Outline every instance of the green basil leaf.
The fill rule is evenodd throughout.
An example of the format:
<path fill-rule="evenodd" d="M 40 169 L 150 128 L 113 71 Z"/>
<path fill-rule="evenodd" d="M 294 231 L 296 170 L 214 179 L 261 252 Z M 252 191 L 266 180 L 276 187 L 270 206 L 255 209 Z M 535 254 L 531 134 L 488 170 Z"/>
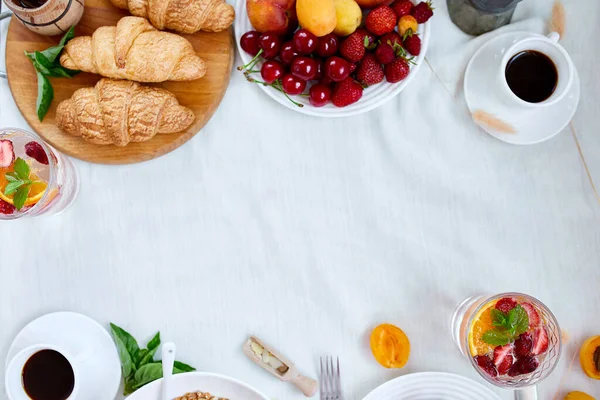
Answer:
<path fill-rule="evenodd" d="M 139 350 L 139 345 L 135 339 L 132 335 L 121 328 L 112 323 L 110 324 L 111 332 L 115 337 L 119 337 L 123 343 L 129 355 L 131 360 L 134 360 L 136 355 Z"/>
<path fill-rule="evenodd" d="M 187 372 L 191 372 L 196 370 L 195 368 L 181 362 L 177 361 L 175 361 L 174 364 L 174 372 L 176 368 L 178 370 L 182 372 L 178 372 L 176 373 Z"/>
<path fill-rule="evenodd" d="M 14 165 L 14 170 L 20 179 L 25 180 L 29 178 L 30 172 L 30 168 L 26 161 L 19 157 L 15 160 Z"/>
<path fill-rule="evenodd" d="M 25 181 L 21 180 L 17 180 L 15 181 L 9 182 L 6 186 L 4 192 L 5 195 L 8 196 L 16 192 L 19 188 L 25 184 Z"/>
<path fill-rule="evenodd" d="M 133 393 L 135 390 L 134 388 L 135 380 L 134 376 L 130 376 L 126 378 L 125 377 L 124 383 L 125 381 L 123 395 L 126 396 Z"/>
<path fill-rule="evenodd" d="M 52 77 L 58 77 L 71 79 L 74 76 L 81 72 L 67 69 L 62 67 L 63 66 L 56 66 L 49 69 L 48 70 L 47 76 Z"/>
<path fill-rule="evenodd" d="M 138 367 L 140 367 L 152 362 L 154 362 L 154 356 L 158 348 L 155 348 L 151 350 L 146 350 L 146 354 L 139 360 Z"/>
<path fill-rule="evenodd" d="M 130 355 L 125 345 L 119 336 L 115 335 L 112 331 L 113 339 L 116 345 L 121 363 L 123 375 L 125 378 L 129 377 L 133 370 L 133 363 Z"/>
<path fill-rule="evenodd" d="M 30 187 L 30 185 L 24 185 L 19 188 L 16 192 L 13 198 L 13 202 L 15 207 L 17 210 L 21 210 L 23 207 L 25 203 L 29 193 Z"/>
<path fill-rule="evenodd" d="M 163 377 L 162 366 L 163 365 L 159 362 L 143 365 L 135 374 L 135 382 L 133 386 L 134 390 L 136 390 L 149 383 L 162 378 Z"/>
<path fill-rule="evenodd" d="M 50 47 L 40 52 L 38 53 L 40 53 L 48 60 L 49 64 L 49 65 L 46 66 L 49 67 L 53 65 L 64 48 L 63 44 L 56 46 Z"/>
<path fill-rule="evenodd" d="M 511 335 L 507 332 L 503 332 L 496 330 L 489 330 L 482 336 L 482 340 L 487 343 L 496 346 L 502 346 L 507 344 L 511 342 Z"/>
<path fill-rule="evenodd" d="M 148 350 L 153 350 L 158 348 L 161 343 L 160 334 L 160 332 L 157 332 L 155 336 L 148 342 L 147 346 Z"/>
<path fill-rule="evenodd" d="M 36 54 L 32 53 L 25 51 L 24 53 L 32 62 L 35 61 L 35 55 Z"/>
<path fill-rule="evenodd" d="M 53 66 L 53 62 L 48 59 L 46 55 L 41 52 L 35 50 L 34 54 L 36 62 L 37 62 L 41 65 L 46 68 L 52 68 Z"/>
<path fill-rule="evenodd" d="M 59 43 L 59 46 L 65 46 L 68 42 L 69 41 L 75 37 L 74 31 L 75 27 L 76 26 L 72 26 L 66 33 L 63 37 Z"/>
<path fill-rule="evenodd" d="M 493 326 L 500 327 L 505 327 L 507 323 L 507 315 L 501 311 L 496 309 L 492 309 L 490 310 L 492 321 Z"/>
<path fill-rule="evenodd" d="M 518 305 L 510 311 L 508 315 L 508 322 L 510 326 L 510 330 L 513 335 L 519 335 L 527 331 L 529 326 L 529 318 L 527 312 L 522 306 Z"/>
<path fill-rule="evenodd" d="M 38 119 L 42 122 L 48 111 L 51 103 L 54 97 L 54 92 L 51 84 L 47 77 L 38 71 L 37 70 L 38 86 L 38 95 L 36 104 Z"/>

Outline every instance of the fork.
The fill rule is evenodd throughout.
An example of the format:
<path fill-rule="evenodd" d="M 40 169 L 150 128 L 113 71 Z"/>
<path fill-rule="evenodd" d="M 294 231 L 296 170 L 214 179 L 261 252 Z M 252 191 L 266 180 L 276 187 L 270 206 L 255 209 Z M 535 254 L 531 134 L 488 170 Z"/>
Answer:
<path fill-rule="evenodd" d="M 341 386 L 340 375 L 339 358 L 336 356 L 335 366 L 333 358 L 332 356 L 320 357 L 320 400 L 343 400 Z"/>

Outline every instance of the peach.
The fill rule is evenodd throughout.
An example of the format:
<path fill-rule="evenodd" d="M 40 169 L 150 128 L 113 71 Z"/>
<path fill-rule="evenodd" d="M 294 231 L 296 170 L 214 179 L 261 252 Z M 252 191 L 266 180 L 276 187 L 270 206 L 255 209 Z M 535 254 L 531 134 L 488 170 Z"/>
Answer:
<path fill-rule="evenodd" d="M 383 4 L 387 5 L 391 4 L 394 0 L 356 0 L 356 1 L 359 5 L 362 8 L 369 9 L 374 8 L 378 6 Z"/>
<path fill-rule="evenodd" d="M 250 22 L 256 31 L 263 33 L 271 33 L 281 35 L 292 32 L 297 28 L 297 20 L 295 7 L 296 5 L 296 0 L 246 0 L 247 11 Z"/>

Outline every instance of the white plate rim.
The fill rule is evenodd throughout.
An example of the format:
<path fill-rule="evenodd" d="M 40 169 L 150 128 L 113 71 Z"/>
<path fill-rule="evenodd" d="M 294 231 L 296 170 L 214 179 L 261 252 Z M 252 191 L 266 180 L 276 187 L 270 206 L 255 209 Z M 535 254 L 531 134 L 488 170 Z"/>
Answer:
<path fill-rule="evenodd" d="M 420 55 L 415 58 L 416 65 L 412 67 L 409 76 L 399 83 L 392 84 L 385 81 L 375 86 L 371 89 L 392 88 L 394 89 L 378 97 L 365 99 L 365 94 L 358 102 L 346 107 L 339 108 L 329 104 L 323 107 L 315 107 L 306 102 L 304 107 L 299 107 L 293 104 L 281 93 L 269 87 L 257 84 L 253 84 L 258 86 L 273 99 L 282 105 L 294 111 L 311 116 L 334 118 L 346 117 L 361 114 L 372 110 L 382 105 L 396 96 L 407 87 L 418 73 L 422 65 L 426 61 L 425 57 L 429 46 L 430 35 L 430 21 L 423 24 L 419 24 L 419 33 L 422 39 L 422 46 Z M 252 58 L 241 48 L 240 41 L 241 36 L 252 26 L 247 16 L 246 7 L 246 0 L 238 0 L 236 3 L 236 16 L 234 25 L 236 45 L 241 59 L 244 64 L 248 63 Z M 234 68 L 234 72 L 242 73 L 238 71 Z M 365 92 L 371 88 L 367 88 Z"/>

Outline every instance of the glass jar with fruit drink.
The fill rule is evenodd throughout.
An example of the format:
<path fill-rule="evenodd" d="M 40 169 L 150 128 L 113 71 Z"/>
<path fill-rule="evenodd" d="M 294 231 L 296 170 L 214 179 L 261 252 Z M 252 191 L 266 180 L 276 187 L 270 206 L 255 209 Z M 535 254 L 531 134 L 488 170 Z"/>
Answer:
<path fill-rule="evenodd" d="M 17 219 L 22 217 L 55 214 L 65 210 L 75 199 L 78 189 L 78 179 L 76 171 L 71 161 L 51 147 L 35 134 L 16 128 L 0 129 L 0 220 L 6 220 Z"/>
<path fill-rule="evenodd" d="M 453 336 L 460 350 L 470 361 L 479 374 L 490 383 L 503 388 L 512 389 L 529 388 L 521 393 L 531 399 L 535 398 L 535 385 L 547 377 L 555 368 L 561 353 L 561 333 L 557 320 L 548 308 L 536 298 L 520 293 L 505 293 L 496 295 L 472 297 L 462 302 L 454 314 L 452 321 Z"/>

